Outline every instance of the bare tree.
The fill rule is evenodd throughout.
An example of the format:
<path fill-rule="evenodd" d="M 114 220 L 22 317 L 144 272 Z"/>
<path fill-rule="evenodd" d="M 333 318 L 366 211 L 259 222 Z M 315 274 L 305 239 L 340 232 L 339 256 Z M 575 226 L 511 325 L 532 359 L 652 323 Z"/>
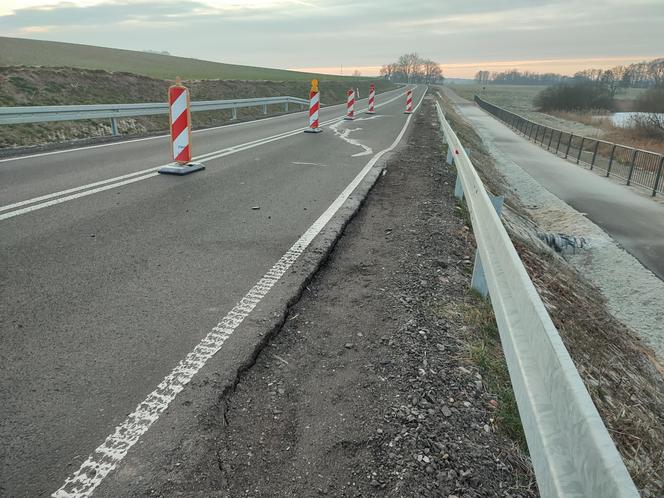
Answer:
<path fill-rule="evenodd" d="M 417 53 L 408 53 L 410 54 L 405 54 L 399 57 L 397 63 L 400 67 L 402 72 L 406 75 L 407 82 L 411 84 L 417 75 L 421 74 L 422 70 L 422 63 L 420 58 Z"/>
<path fill-rule="evenodd" d="M 664 87 L 664 58 L 651 61 L 648 65 L 648 72 L 649 76 L 653 83 L 655 87 Z"/>
<path fill-rule="evenodd" d="M 383 65 L 380 70 L 381 77 L 397 82 L 414 83 L 430 83 L 440 81 L 443 79 L 442 69 L 439 64 L 432 60 L 422 58 L 415 53 L 401 55 L 396 62 Z"/>
<path fill-rule="evenodd" d="M 355 69 L 352 74 L 353 77 L 359 77 L 361 76 L 361 72 L 359 70 Z"/>
<path fill-rule="evenodd" d="M 424 78 L 425 83 L 432 83 L 437 82 L 443 79 L 443 75 L 442 70 L 439 64 L 434 61 L 430 59 L 423 59 L 422 63 Z"/>
<path fill-rule="evenodd" d="M 479 84 L 484 85 L 488 84 L 490 77 L 491 76 L 489 71 L 488 71 L 481 70 L 476 73 L 475 78 L 475 79 Z"/>

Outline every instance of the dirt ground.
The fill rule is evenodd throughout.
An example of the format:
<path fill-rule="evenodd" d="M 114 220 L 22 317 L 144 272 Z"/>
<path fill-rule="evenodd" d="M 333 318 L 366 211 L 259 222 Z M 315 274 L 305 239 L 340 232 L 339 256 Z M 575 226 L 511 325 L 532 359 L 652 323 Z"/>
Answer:
<path fill-rule="evenodd" d="M 183 463 L 162 482 L 153 484 L 146 494 L 160 496 L 441 496 L 446 497 L 537 496 L 529 462 L 515 443 L 497 425 L 498 402 L 468 354 L 468 340 L 474 326 L 460 310 L 482 307 L 481 300 L 467 291 L 473 254 L 472 236 L 453 197 L 454 174 L 451 168 L 443 165 L 438 128 L 431 98 L 426 100 L 411 129 L 407 147 L 389 161 L 386 173 L 372 190 L 358 216 L 351 222 L 328 260 L 290 312 L 283 329 L 260 354 L 255 365 L 242 375 L 233 394 L 219 401 L 219 412 L 201 418 L 217 421 L 201 427 L 200 443 L 209 445 L 206 457 L 191 461 L 185 450 L 173 455 L 172 461 Z"/>
<path fill-rule="evenodd" d="M 298 303 L 291 310 L 282 329 L 259 355 L 255 364 L 241 375 L 234 391 L 220 398 L 215 410 L 202 414 L 195 455 L 188 444 L 174 452 L 160 475 L 146 481 L 139 496 L 424 496 L 447 497 L 538 496 L 532 469 L 525 454 L 523 437 L 489 305 L 468 290 L 474 247 L 467 211 L 452 198 L 455 172 L 442 162 L 444 155 L 431 98 L 427 98 L 415 120 L 406 147 L 389 162 L 385 172 Z M 663 496 L 664 448 L 664 396 L 663 369 L 631 330 L 610 315 L 600 292 L 535 236 L 537 228 L 516 196 L 512 193 L 477 134 L 452 111 L 446 114 L 463 142 L 473 149 L 473 161 L 492 192 L 509 194 L 504 219 L 510 235 L 639 490 L 644 497 Z"/>

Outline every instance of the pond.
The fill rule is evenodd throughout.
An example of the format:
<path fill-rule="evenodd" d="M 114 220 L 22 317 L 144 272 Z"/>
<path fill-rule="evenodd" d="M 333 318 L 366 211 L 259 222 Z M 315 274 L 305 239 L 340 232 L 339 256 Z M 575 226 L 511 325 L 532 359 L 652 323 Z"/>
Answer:
<path fill-rule="evenodd" d="M 660 113 L 634 112 L 618 112 L 611 115 L 610 118 L 613 125 L 618 127 L 627 128 L 632 126 L 632 122 L 634 117 L 640 116 L 655 115 L 659 117 L 660 121 L 664 122 L 664 113 Z"/>

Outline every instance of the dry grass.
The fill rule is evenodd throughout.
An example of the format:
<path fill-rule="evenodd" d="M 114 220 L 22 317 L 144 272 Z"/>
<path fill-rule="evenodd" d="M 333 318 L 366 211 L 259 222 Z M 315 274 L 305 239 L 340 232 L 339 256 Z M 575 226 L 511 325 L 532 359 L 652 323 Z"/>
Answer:
<path fill-rule="evenodd" d="M 602 135 L 602 139 L 612 142 L 617 143 L 644 150 L 664 154 L 664 140 L 656 138 L 648 137 L 643 131 L 632 128 L 619 128 L 611 125 Z"/>
<path fill-rule="evenodd" d="M 564 111 L 550 111 L 548 114 L 567 120 L 579 122 L 591 126 L 598 126 L 603 120 L 598 118 L 598 117 L 610 116 L 609 112 L 605 110 L 589 110 L 587 111 L 580 112 Z"/>
<path fill-rule="evenodd" d="M 664 496 L 664 433 L 661 429 L 664 425 L 664 369 L 651 351 L 644 347 L 632 331 L 612 317 L 606 308 L 601 293 L 561 259 L 541 250 L 511 230 L 510 235 L 529 274 L 540 294 L 591 396 L 635 483 L 645 496 Z M 453 110 L 447 100 L 446 115 L 464 143 L 470 144 L 473 149 L 473 161 L 484 182 L 495 191 L 509 191 L 480 138 Z M 473 352 L 478 362 L 485 361 L 486 340 L 493 336 L 489 320 L 481 320 L 484 326 L 481 341 Z M 528 217 L 519 207 L 519 202 L 512 202 L 518 208 L 512 210 Z"/>
<path fill-rule="evenodd" d="M 549 114 L 566 121 L 573 121 L 598 128 L 600 132 L 598 135 L 603 140 L 653 152 L 664 154 L 664 138 L 659 138 L 646 129 L 641 127 L 620 127 L 613 125 L 609 118 L 611 113 L 607 111 L 595 110 L 591 111 L 576 112 L 566 111 L 551 111 Z"/>
<path fill-rule="evenodd" d="M 513 85 L 488 85 L 483 89 L 481 85 L 471 84 L 465 85 L 450 85 L 451 90 L 470 101 L 476 93 L 488 101 L 524 116 L 536 122 L 582 136 L 597 138 L 624 145 L 654 152 L 664 154 L 664 139 L 653 138 L 643 130 L 617 127 L 612 124 L 609 119 L 596 119 L 603 116 L 607 117 L 611 114 L 605 110 L 592 110 L 580 112 L 554 111 L 547 113 L 538 112 L 535 108 L 534 99 L 545 86 Z M 635 100 L 644 93 L 644 89 L 623 89 L 619 95 L 622 99 L 631 103 L 632 107 Z"/>

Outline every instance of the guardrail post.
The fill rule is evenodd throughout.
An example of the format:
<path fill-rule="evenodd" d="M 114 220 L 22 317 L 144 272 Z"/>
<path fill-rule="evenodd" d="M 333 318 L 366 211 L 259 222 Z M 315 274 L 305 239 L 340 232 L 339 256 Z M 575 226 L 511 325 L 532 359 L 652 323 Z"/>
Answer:
<path fill-rule="evenodd" d="M 111 118 L 110 119 L 111 123 L 111 127 L 112 135 L 114 136 L 118 136 L 119 134 L 117 119 L 113 117 Z"/>
<path fill-rule="evenodd" d="M 567 146 L 564 158 L 567 159 L 571 145 L 574 135 L 570 133 L 570 137 Z"/>
<path fill-rule="evenodd" d="M 459 176 L 457 172 L 455 184 L 454 194 L 455 198 L 462 200 L 464 196 L 463 187 Z M 471 148 L 464 148 L 465 152 L 470 159 L 471 153 Z M 451 150 L 448 146 L 448 155 Z M 452 154 L 452 161 L 454 157 Z"/>
<path fill-rule="evenodd" d="M 237 108 L 233 107 L 232 110 L 232 120 L 236 120 L 237 118 Z"/>
<path fill-rule="evenodd" d="M 561 143 L 563 131 L 561 130 L 559 130 L 559 137 L 557 143 L 556 150 L 556 154 L 557 156 L 559 152 L 559 148 Z"/>
<path fill-rule="evenodd" d="M 453 157 L 451 147 L 448 145 L 447 151 L 446 162 L 447 165 L 452 165 L 453 163 Z"/>
<path fill-rule="evenodd" d="M 268 114 L 267 105 L 268 104 L 263 104 L 263 114 L 266 115 Z"/>
<path fill-rule="evenodd" d="M 606 177 L 609 177 L 612 165 L 614 159 L 614 155 L 616 148 L 617 144 L 614 144 L 612 148 L 608 166 L 607 169 Z"/>
<path fill-rule="evenodd" d="M 463 190 L 462 183 L 461 183 L 459 175 L 457 174 L 455 182 L 454 195 L 454 197 L 460 200 L 462 200 L 464 195 Z"/>
<path fill-rule="evenodd" d="M 580 160 L 583 150 L 584 143 L 585 141 L 585 137 L 582 137 L 581 146 L 580 144 L 579 150 L 576 161 L 577 164 L 579 164 Z"/>
<path fill-rule="evenodd" d="M 633 172 L 635 164 L 636 157 L 638 153 L 638 149 L 635 149 L 631 159 L 630 170 L 628 176 L 626 185 L 630 185 Z"/>
<path fill-rule="evenodd" d="M 594 149 L 591 163 L 590 168 L 592 170 L 594 166 L 597 154 L 599 143 L 599 141 L 596 141 Z"/>
<path fill-rule="evenodd" d="M 477 291 L 482 297 L 486 297 L 489 292 L 487 283 L 480 256 L 479 250 L 476 250 L 472 276 L 471 279 L 471 288 Z M 504 202 L 504 196 L 493 196 L 489 194 L 490 199 L 493 206 L 499 217 L 501 216 Z"/>
<path fill-rule="evenodd" d="M 287 100 L 284 105 L 284 110 L 287 114 L 289 111 L 289 104 Z"/>
<path fill-rule="evenodd" d="M 656 177 L 653 189 L 652 196 L 655 196 L 657 191 L 658 185 L 662 175 L 662 171 L 664 167 L 664 156 L 662 156 L 660 162 L 658 171 Z"/>
<path fill-rule="evenodd" d="M 539 132 L 541 127 L 538 123 L 537 126 L 534 139 L 534 142 L 536 145 L 539 134 Z"/>
<path fill-rule="evenodd" d="M 553 139 L 555 129 L 551 128 L 551 132 L 548 144 L 547 145 L 547 151 L 550 150 L 550 149 Z"/>

